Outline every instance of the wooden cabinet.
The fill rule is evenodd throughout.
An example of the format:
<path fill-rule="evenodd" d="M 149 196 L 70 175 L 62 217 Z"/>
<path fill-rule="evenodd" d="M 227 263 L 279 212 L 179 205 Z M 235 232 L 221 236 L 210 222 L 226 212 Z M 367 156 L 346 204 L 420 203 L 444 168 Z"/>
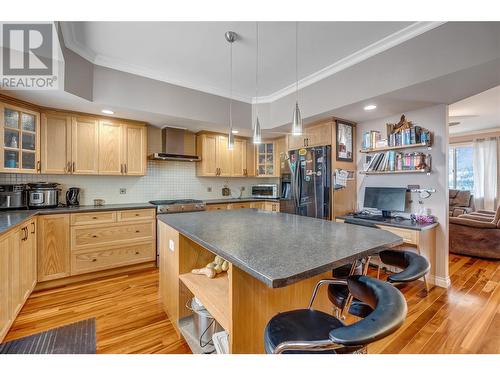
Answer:
<path fill-rule="evenodd" d="M 280 206 L 278 201 L 247 201 L 245 202 L 235 202 L 229 203 L 211 204 L 207 204 L 205 208 L 209 211 L 216 210 L 228 210 L 237 209 L 252 208 L 264 210 L 268 211 L 279 212 L 279 208 Z"/>
<path fill-rule="evenodd" d="M 24 108 L 0 102 L 0 172 L 23 173 L 40 173 L 40 113 Z"/>
<path fill-rule="evenodd" d="M 269 142 L 264 142 L 256 146 L 256 177 L 279 177 L 279 165 L 277 155 L 276 146 L 276 142 L 272 141 L 267 141 Z"/>
<path fill-rule="evenodd" d="M 217 136 L 217 145 L 215 157 L 216 159 L 216 164 L 218 168 L 217 176 L 226 177 L 230 177 L 232 169 L 232 157 L 231 152 L 228 148 L 228 137 L 224 136 Z"/>
<path fill-rule="evenodd" d="M 84 174 L 97 175 L 99 171 L 99 123 L 97 119 L 93 118 L 77 117 L 73 117 L 72 122 L 72 169 L 71 173 L 76 174 Z"/>
<path fill-rule="evenodd" d="M 70 276 L 70 214 L 58 214 L 56 215 L 43 215 L 38 218 L 38 266 L 38 282 L 57 279 Z"/>
<path fill-rule="evenodd" d="M 197 175 L 200 176 L 240 177 L 244 177 L 248 175 L 248 157 L 247 155 L 249 146 L 247 140 L 242 138 L 235 138 L 233 151 L 228 149 L 228 140 L 227 136 L 208 133 L 206 134 L 199 134 L 197 137 L 197 154 L 201 157 L 201 161 L 197 163 Z"/>
<path fill-rule="evenodd" d="M 36 283 L 36 219 L 30 219 L 5 234 L 0 236 L 0 342 L 2 341 L 15 318 L 34 288 Z"/>
<path fill-rule="evenodd" d="M 124 148 L 123 135 L 122 133 L 123 129 L 122 124 L 108 120 L 101 120 L 99 123 L 99 136 L 98 145 L 99 143 L 98 173 L 108 175 L 120 175 L 124 173 L 124 164 L 125 153 L 123 149 Z"/>
<path fill-rule="evenodd" d="M 147 127 L 142 124 L 104 118 L 77 116 L 73 114 L 50 111 L 42 114 L 41 139 L 41 172 L 49 174 L 115 175 L 145 175 L 147 168 Z"/>
<path fill-rule="evenodd" d="M 139 125 L 126 124 L 122 126 L 123 138 L 123 145 L 122 143 L 123 155 L 122 159 L 124 164 L 123 169 L 123 174 L 141 176 L 146 175 L 147 163 L 146 154 L 147 156 L 147 130 L 145 126 Z"/>
<path fill-rule="evenodd" d="M 330 121 L 329 122 L 313 125 L 308 127 L 304 129 L 304 134 L 300 136 L 289 135 L 287 136 L 288 146 L 288 150 L 293 150 L 306 147 L 311 147 L 328 145 L 332 145 L 332 127 L 334 123 Z"/>
<path fill-rule="evenodd" d="M 232 157 L 231 170 L 231 177 L 243 177 L 247 176 L 247 141 L 243 139 L 235 139 L 234 144 L 234 149 L 230 152 Z"/>
<path fill-rule="evenodd" d="M 46 174 L 69 174 L 72 170 L 71 138 L 72 120 L 71 116 L 66 114 L 52 113 L 42 113 L 41 136 L 41 173 Z"/>

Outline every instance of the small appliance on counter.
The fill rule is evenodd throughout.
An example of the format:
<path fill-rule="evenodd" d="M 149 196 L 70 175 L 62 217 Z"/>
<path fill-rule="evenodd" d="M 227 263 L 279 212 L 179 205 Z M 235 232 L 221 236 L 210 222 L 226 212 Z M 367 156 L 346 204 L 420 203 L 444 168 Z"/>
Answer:
<path fill-rule="evenodd" d="M 34 183 L 28 183 L 28 206 L 31 208 L 53 208 L 58 206 L 59 202 L 59 194 L 61 190 L 58 183 L 40 182 Z"/>
<path fill-rule="evenodd" d="M 4 185 L 0 185 L 0 210 L 9 209 L 20 209 L 27 208 L 26 184 L 6 184 Z"/>
<path fill-rule="evenodd" d="M 251 186 L 251 194 L 253 198 L 258 198 L 277 199 L 279 198 L 278 189 L 278 184 L 260 184 L 256 185 Z"/>
<path fill-rule="evenodd" d="M 79 206 L 79 200 L 80 188 L 75 187 L 71 187 L 67 190 L 66 195 L 66 205 L 69 207 L 75 206 Z"/>

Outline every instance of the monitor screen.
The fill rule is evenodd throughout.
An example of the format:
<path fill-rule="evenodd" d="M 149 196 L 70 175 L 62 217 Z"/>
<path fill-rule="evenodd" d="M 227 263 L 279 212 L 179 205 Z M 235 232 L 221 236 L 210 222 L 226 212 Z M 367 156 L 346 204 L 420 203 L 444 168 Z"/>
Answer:
<path fill-rule="evenodd" d="M 375 208 L 384 211 L 397 211 L 401 212 L 405 211 L 406 201 L 406 188 L 365 187 L 364 203 L 364 207 L 369 208 Z"/>

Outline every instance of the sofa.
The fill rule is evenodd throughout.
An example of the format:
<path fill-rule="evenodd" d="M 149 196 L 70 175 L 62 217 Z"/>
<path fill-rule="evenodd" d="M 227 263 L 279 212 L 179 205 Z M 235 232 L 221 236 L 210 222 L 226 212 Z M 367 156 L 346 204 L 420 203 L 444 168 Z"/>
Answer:
<path fill-rule="evenodd" d="M 470 191 L 463 190 L 449 189 L 449 216 L 454 217 L 458 217 L 459 215 L 472 213 L 474 210 L 474 198 Z"/>
<path fill-rule="evenodd" d="M 480 211 L 449 218 L 449 246 L 450 252 L 470 256 L 500 260 L 500 205 L 496 211 Z"/>

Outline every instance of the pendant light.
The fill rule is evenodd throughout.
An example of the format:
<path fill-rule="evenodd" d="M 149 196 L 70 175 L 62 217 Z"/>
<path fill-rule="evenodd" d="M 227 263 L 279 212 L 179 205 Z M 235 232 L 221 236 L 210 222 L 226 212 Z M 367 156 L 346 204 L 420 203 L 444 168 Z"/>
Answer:
<path fill-rule="evenodd" d="M 260 144 L 262 141 L 261 128 L 258 116 L 258 73 L 259 41 L 259 26 L 257 21 L 256 24 L 256 70 L 255 85 L 256 89 L 255 98 L 255 115 L 256 119 L 255 124 L 253 128 L 253 144 Z"/>
<path fill-rule="evenodd" d="M 298 102 L 298 90 L 299 92 L 298 85 L 298 22 L 296 22 L 296 54 L 295 58 L 296 66 L 296 103 L 295 107 L 293 111 L 292 130 L 292 134 L 296 136 L 302 135 L 303 131 L 303 127 L 301 115 Z"/>
<path fill-rule="evenodd" d="M 229 114 L 229 123 L 228 140 L 228 144 L 227 146 L 229 150 L 233 150 L 234 146 L 234 139 L 232 119 L 232 81 L 232 72 L 233 68 L 232 53 L 232 47 L 233 43 L 236 39 L 237 35 L 234 31 L 227 31 L 225 34 L 225 40 L 229 43 L 230 47 L 230 91 Z"/>

